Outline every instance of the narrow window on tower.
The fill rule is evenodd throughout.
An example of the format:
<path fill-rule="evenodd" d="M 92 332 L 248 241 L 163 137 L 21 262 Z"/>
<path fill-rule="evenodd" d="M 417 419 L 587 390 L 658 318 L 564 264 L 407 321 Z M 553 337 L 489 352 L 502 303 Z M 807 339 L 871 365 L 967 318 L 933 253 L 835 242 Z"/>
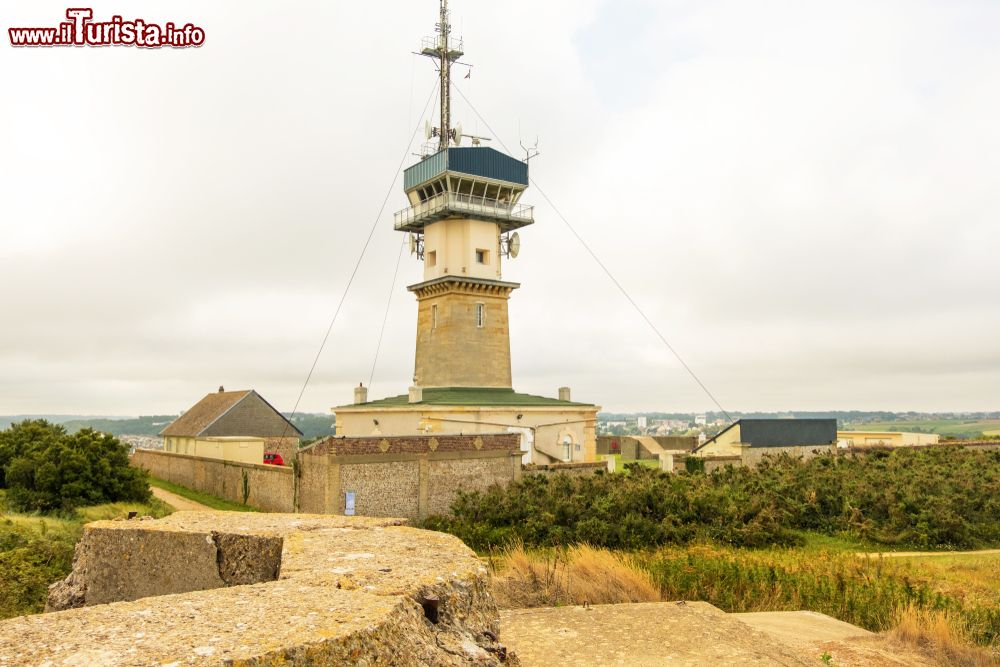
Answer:
<path fill-rule="evenodd" d="M 485 321 L 485 305 L 482 303 L 476 303 L 476 325 L 478 329 L 484 327 Z"/>
<path fill-rule="evenodd" d="M 426 263 L 427 261 L 427 266 L 432 267 L 436 265 L 436 251 L 428 251 L 427 256 Z"/>
<path fill-rule="evenodd" d="M 438 324 L 438 306 L 433 304 L 432 309 L 432 329 L 436 329 Z"/>
<path fill-rule="evenodd" d="M 479 264 L 487 264 L 489 260 L 488 251 L 483 249 L 477 249 L 475 252 L 476 262 Z"/>

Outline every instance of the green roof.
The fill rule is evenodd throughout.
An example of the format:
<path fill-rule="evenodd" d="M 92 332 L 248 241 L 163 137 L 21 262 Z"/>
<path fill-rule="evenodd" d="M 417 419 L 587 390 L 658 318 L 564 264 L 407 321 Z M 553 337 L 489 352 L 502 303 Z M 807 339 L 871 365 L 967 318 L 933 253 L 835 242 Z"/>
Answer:
<path fill-rule="evenodd" d="M 471 406 L 495 406 L 552 407 L 586 407 L 592 404 L 567 401 L 528 394 L 518 393 L 511 389 L 501 388 L 450 387 L 446 388 L 424 388 L 422 394 L 423 400 L 418 403 L 410 403 L 408 394 L 390 397 L 361 404 L 341 406 L 342 408 L 365 407 L 404 407 L 410 405 Z"/>

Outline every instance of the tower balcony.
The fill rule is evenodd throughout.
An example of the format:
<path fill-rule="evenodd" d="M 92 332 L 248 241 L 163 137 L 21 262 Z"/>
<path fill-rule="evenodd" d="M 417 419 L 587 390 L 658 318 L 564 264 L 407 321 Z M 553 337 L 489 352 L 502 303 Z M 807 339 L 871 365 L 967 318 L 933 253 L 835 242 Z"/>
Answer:
<path fill-rule="evenodd" d="M 476 219 L 497 223 L 503 233 L 533 224 L 533 206 L 490 199 L 486 197 L 445 191 L 419 203 L 395 213 L 394 218 L 394 230 L 421 233 L 426 225 L 453 216 Z"/>

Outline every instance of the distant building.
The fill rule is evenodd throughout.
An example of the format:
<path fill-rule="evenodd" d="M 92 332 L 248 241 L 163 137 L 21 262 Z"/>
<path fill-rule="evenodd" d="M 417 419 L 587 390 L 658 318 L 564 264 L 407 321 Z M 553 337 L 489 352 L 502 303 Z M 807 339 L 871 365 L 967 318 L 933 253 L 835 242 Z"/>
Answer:
<path fill-rule="evenodd" d="M 707 420 L 706 415 L 697 415 L 694 421 L 697 426 L 704 426 L 707 424 Z"/>
<path fill-rule="evenodd" d="M 264 451 L 277 451 L 289 463 L 296 450 L 302 433 L 278 411 L 253 390 L 226 391 L 220 386 L 219 391 L 207 395 L 162 431 L 165 452 L 250 463 L 262 464 Z"/>
<path fill-rule="evenodd" d="M 743 465 L 755 465 L 764 455 L 784 452 L 807 457 L 816 453 L 833 451 L 836 445 L 838 433 L 836 419 L 740 419 L 694 450 L 697 456 L 741 456 Z"/>
<path fill-rule="evenodd" d="M 646 429 L 648 425 L 648 420 L 646 416 L 639 416 L 637 419 L 637 427 L 640 429 Z"/>
<path fill-rule="evenodd" d="M 653 460 L 658 459 L 660 452 L 691 452 L 697 444 L 697 438 L 693 436 L 664 436 L 623 435 L 619 436 L 597 436 L 597 456 L 620 454 L 623 462 L 644 459 Z"/>
<path fill-rule="evenodd" d="M 888 446 L 892 447 L 909 446 L 924 446 L 938 444 L 940 435 L 934 434 L 903 432 L 865 431 L 837 431 L 838 440 L 848 447 L 861 446 Z"/>

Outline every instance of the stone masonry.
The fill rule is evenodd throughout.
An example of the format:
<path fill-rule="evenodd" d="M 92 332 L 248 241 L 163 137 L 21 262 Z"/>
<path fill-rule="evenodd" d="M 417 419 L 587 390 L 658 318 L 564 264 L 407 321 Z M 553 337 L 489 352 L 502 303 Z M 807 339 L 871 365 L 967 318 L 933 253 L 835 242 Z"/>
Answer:
<path fill-rule="evenodd" d="M 299 454 L 299 509 L 306 512 L 344 514 L 346 493 L 354 492 L 356 514 L 364 516 L 396 516 L 408 518 L 423 518 L 431 514 L 447 513 L 458 491 L 484 490 L 494 484 L 505 485 L 521 477 L 519 434 L 502 434 L 375 437 L 358 438 L 330 437 L 301 450 Z"/>

